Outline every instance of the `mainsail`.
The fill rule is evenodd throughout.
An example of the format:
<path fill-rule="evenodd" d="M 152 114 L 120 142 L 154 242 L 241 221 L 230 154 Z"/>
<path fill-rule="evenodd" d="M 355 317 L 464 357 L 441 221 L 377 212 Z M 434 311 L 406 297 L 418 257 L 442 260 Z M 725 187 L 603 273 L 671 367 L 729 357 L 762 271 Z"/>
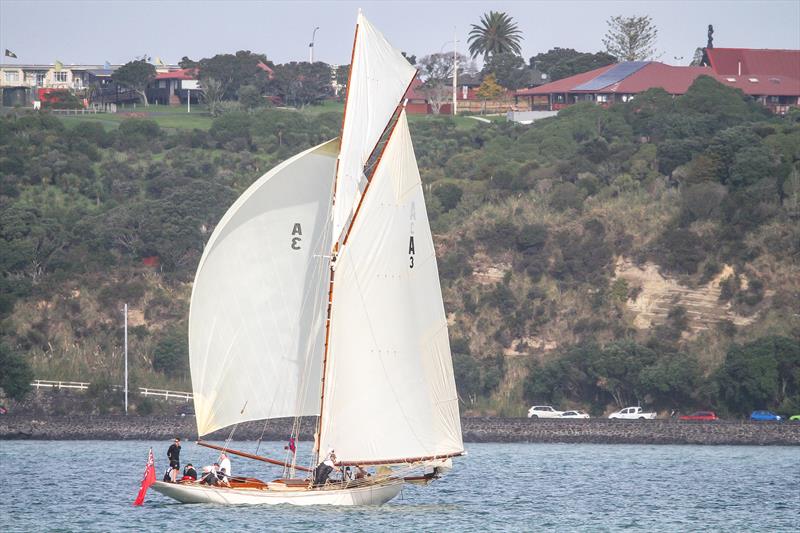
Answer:
<path fill-rule="evenodd" d="M 350 217 L 365 183 L 363 168 L 416 73 L 416 69 L 402 56 L 401 52 L 392 47 L 378 30 L 359 12 L 344 115 L 340 158 L 337 170 L 332 238 L 334 242 L 338 240 Z"/>
<path fill-rule="evenodd" d="M 324 315 L 329 269 L 331 198 L 338 142 L 329 141 L 289 159 L 260 178 L 229 209 L 212 234 L 199 265 L 193 289 L 189 322 L 190 363 L 198 432 L 202 435 L 241 421 L 287 416 L 316 415 L 319 411 L 321 361 L 324 344 Z"/>
<path fill-rule="evenodd" d="M 334 448 L 340 462 L 365 464 L 454 455 L 463 451 L 459 413 L 445 316 L 432 237 L 428 221 L 420 178 L 405 115 L 402 111 L 385 148 L 346 241 L 336 260 L 330 335 L 321 424 L 321 449 Z"/>

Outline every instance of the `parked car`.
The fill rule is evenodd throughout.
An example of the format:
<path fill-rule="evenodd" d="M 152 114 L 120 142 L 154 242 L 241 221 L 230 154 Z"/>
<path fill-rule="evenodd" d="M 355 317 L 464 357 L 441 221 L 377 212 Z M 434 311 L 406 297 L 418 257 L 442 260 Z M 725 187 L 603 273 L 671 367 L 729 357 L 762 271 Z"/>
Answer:
<path fill-rule="evenodd" d="M 562 411 L 557 411 L 551 406 L 532 406 L 528 412 L 528 418 L 556 418 L 561 417 Z"/>
<path fill-rule="evenodd" d="M 790 421 L 800 421 L 800 414 L 796 414 L 798 415 L 794 415 L 789 418 Z"/>
<path fill-rule="evenodd" d="M 780 421 L 781 417 L 769 411 L 765 410 L 757 410 L 752 412 L 750 416 L 750 420 L 757 421 Z"/>
<path fill-rule="evenodd" d="M 582 419 L 586 419 L 590 418 L 590 415 L 582 411 L 573 410 L 571 411 L 566 411 L 561 414 L 560 418 Z"/>
<path fill-rule="evenodd" d="M 710 421 L 718 420 L 718 418 L 714 412 L 708 411 L 699 411 L 693 413 L 689 415 L 684 415 L 679 417 L 680 420 Z"/>
<path fill-rule="evenodd" d="M 625 419 L 629 420 L 640 419 L 656 419 L 656 412 L 646 412 L 640 407 L 627 407 L 609 415 L 608 419 Z"/>

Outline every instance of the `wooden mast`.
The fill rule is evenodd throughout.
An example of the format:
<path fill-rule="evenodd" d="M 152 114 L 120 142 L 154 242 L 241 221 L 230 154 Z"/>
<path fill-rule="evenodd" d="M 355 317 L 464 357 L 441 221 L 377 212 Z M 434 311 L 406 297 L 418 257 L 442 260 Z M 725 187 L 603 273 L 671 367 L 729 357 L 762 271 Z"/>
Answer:
<path fill-rule="evenodd" d="M 331 259 L 327 311 L 326 310 L 325 336 L 321 383 L 321 391 L 319 415 L 317 423 L 317 430 L 315 434 L 314 453 L 316 457 L 315 462 L 318 461 L 321 442 L 322 418 L 324 403 L 324 397 L 328 355 L 333 290 L 335 263 L 335 259 L 338 252 L 338 243 L 339 235 L 331 252 Z M 357 23 L 354 38 L 350 66 L 348 73 L 347 90 L 342 122 L 342 134 L 343 136 L 345 122 L 347 114 L 347 103 L 349 99 L 355 54 L 359 29 L 359 25 Z M 338 182 L 340 157 L 337 158 L 331 206 L 335 205 L 336 197 L 336 186 Z M 340 140 L 339 153 L 341 156 L 341 142 Z"/>

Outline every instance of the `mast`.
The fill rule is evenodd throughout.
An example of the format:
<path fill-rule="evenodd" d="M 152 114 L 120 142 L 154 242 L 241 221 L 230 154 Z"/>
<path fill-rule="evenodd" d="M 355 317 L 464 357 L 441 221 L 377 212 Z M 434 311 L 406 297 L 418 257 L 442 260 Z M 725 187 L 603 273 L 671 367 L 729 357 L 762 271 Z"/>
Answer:
<path fill-rule="evenodd" d="M 315 435 L 314 454 L 316 463 L 319 456 L 321 438 L 322 416 L 324 405 L 324 398 L 328 353 L 333 292 L 335 265 L 335 261 L 338 250 L 338 236 L 336 236 L 336 240 L 331 253 L 329 285 L 325 327 L 325 336 L 321 378 L 320 408 Z M 342 131 L 343 133 L 347 114 L 347 103 L 349 99 L 356 47 L 359 29 L 359 24 L 357 23 L 354 35 L 353 45 L 351 53 L 351 61 L 348 75 L 347 90 L 342 122 Z M 339 169 L 341 157 L 337 157 L 336 166 L 332 191 L 331 206 L 335 206 L 336 196 L 336 185 L 338 181 Z M 341 155 L 341 145 L 339 151 Z"/>

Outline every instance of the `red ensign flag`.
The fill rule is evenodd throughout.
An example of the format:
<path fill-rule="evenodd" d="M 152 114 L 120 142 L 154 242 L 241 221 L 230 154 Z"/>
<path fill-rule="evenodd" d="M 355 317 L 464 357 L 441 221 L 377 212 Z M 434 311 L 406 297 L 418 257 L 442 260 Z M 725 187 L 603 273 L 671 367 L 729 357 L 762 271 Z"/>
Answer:
<path fill-rule="evenodd" d="M 153 452 L 150 448 L 148 460 L 145 470 L 140 489 L 134 504 L 136 506 L 142 505 L 148 488 L 156 481 L 156 477 Z"/>

